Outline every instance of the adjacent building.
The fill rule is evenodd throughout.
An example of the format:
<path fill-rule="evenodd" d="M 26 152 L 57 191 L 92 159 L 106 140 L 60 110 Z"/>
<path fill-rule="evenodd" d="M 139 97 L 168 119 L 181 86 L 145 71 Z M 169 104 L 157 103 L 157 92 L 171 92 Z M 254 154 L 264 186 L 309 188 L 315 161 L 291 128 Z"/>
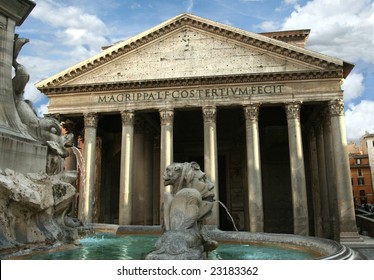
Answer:
<path fill-rule="evenodd" d="M 356 207 L 360 206 L 368 203 L 373 204 L 374 200 L 373 199 L 373 186 L 372 181 L 371 168 L 369 164 L 369 158 L 367 154 L 350 154 L 350 166 L 351 170 L 352 184 L 354 199 Z"/>
<path fill-rule="evenodd" d="M 373 181 L 374 159 L 374 134 L 369 134 L 367 131 L 361 138 L 360 145 L 358 146 L 353 143 L 349 143 L 349 150 L 348 148 L 351 173 L 353 193 L 356 207 L 360 206 L 363 204 L 374 204 L 374 200 L 373 195 L 374 191 L 373 187 L 374 183 Z"/>
<path fill-rule="evenodd" d="M 49 113 L 72 125 L 74 133 L 84 140 L 82 175 L 78 209 L 79 217 L 86 222 L 94 222 L 147 225 L 161 223 L 164 191 L 171 191 L 162 184 L 162 173 L 171 162 L 196 161 L 216 187 L 216 199 L 226 205 L 239 229 L 255 232 L 274 232 L 321 236 L 339 240 L 358 239 L 356 226 L 344 121 L 344 108 L 341 84 L 353 68 L 351 63 L 308 50 L 304 47 L 310 30 L 285 31 L 257 34 L 188 14 L 181 14 L 132 38 L 104 49 L 101 53 L 38 83 L 36 87 L 50 98 Z M 232 223 L 224 209 L 217 203 L 212 216 L 207 222 L 222 229 L 233 229 Z"/>

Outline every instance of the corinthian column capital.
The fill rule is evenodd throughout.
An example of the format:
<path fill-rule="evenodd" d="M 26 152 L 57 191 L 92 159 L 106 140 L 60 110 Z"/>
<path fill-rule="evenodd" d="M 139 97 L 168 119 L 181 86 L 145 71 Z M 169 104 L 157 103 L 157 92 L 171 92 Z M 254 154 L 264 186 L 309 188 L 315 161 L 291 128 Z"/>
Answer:
<path fill-rule="evenodd" d="M 300 114 L 301 102 L 293 102 L 291 103 L 286 103 L 284 107 L 286 112 L 287 118 L 288 119 L 300 119 Z"/>
<path fill-rule="evenodd" d="M 262 105 L 259 103 L 255 103 L 257 104 L 250 104 L 245 106 L 244 109 L 245 118 L 248 122 L 248 120 L 253 121 L 258 121 L 260 105 Z"/>
<path fill-rule="evenodd" d="M 214 106 L 207 106 L 202 108 L 203 114 L 204 123 L 205 122 L 216 122 L 216 107 Z"/>
<path fill-rule="evenodd" d="M 83 114 L 84 118 L 84 123 L 85 127 L 97 127 L 98 121 L 98 114 L 93 112 L 88 112 L 90 113 L 85 113 Z"/>
<path fill-rule="evenodd" d="M 339 99 L 331 101 L 328 103 L 329 113 L 332 116 L 343 116 L 344 114 L 344 103 L 342 99 Z"/>
<path fill-rule="evenodd" d="M 162 109 L 158 112 L 160 112 L 160 116 L 161 124 L 164 125 L 171 125 L 173 123 L 174 115 L 174 111 L 171 109 Z"/>
<path fill-rule="evenodd" d="M 126 125 L 124 126 L 130 125 L 134 125 L 134 120 L 135 115 L 133 111 L 121 111 L 121 113 L 122 125 Z"/>

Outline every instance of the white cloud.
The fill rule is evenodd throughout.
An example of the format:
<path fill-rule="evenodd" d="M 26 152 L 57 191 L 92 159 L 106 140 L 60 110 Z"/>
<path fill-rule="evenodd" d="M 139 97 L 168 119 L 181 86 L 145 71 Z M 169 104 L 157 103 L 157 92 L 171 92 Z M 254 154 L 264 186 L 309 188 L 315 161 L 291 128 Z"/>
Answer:
<path fill-rule="evenodd" d="M 187 3 L 187 12 L 190 13 L 191 13 L 194 5 L 194 1 L 192 0 L 188 0 Z"/>
<path fill-rule="evenodd" d="M 48 113 L 48 109 L 49 103 L 45 104 L 43 104 L 39 107 L 37 109 L 37 113 L 39 116 L 43 116 Z"/>
<path fill-rule="evenodd" d="M 284 0 L 284 3 L 287 5 L 292 5 L 297 4 L 298 0 Z"/>
<path fill-rule="evenodd" d="M 130 8 L 133 9 L 141 9 L 142 7 L 143 6 L 139 3 L 135 3 L 131 4 Z"/>
<path fill-rule="evenodd" d="M 27 69 L 30 74 L 30 83 L 32 84 L 51 76 L 51 74 L 64 69 L 71 66 L 71 62 L 62 58 L 58 59 L 53 57 L 48 58 L 48 56 L 43 57 L 35 56 L 20 56 L 18 60 L 21 64 L 25 65 Z"/>
<path fill-rule="evenodd" d="M 374 52 L 372 51 L 374 46 L 374 31 L 373 27 L 374 15 L 374 4 L 372 0 L 345 0 L 344 3 L 340 0 L 315 0 L 307 2 L 305 6 L 297 6 L 292 14 L 283 22 L 282 29 L 296 29 L 311 28 L 311 33 L 308 42 L 308 48 L 332 56 L 337 56 L 345 60 L 352 61 L 361 60 L 370 63 L 374 63 Z"/>
<path fill-rule="evenodd" d="M 87 13 L 78 7 L 72 6 L 64 6 L 56 2 L 58 1 L 46 0 L 42 0 L 44 1 L 39 1 L 30 15 L 31 16 L 36 18 L 43 22 L 54 27 L 63 28 L 71 27 L 78 28 L 90 28 L 99 32 L 106 32 L 106 27 L 102 20 L 96 16 Z"/>
<path fill-rule="evenodd" d="M 346 110 L 345 115 L 345 120 L 347 132 L 348 141 L 357 141 L 360 137 L 364 135 L 365 131 L 372 133 L 374 133 L 374 101 L 368 100 L 362 100 L 359 104 L 355 105 L 351 105 L 351 107 Z"/>
<path fill-rule="evenodd" d="M 30 100 L 34 103 L 35 103 L 41 100 L 45 96 L 40 91 L 36 89 L 34 85 L 32 83 L 28 83 L 25 88 L 24 99 L 26 99 Z"/>
<path fill-rule="evenodd" d="M 259 24 L 254 26 L 256 28 L 258 28 L 264 31 L 273 31 L 278 29 L 278 24 L 274 21 L 264 21 Z"/>
<path fill-rule="evenodd" d="M 75 6 L 64 6 L 52 0 L 40 0 L 37 4 L 30 16 L 31 16 L 50 26 L 50 40 L 57 40 L 56 44 L 63 46 L 78 46 L 80 45 L 87 49 L 87 53 L 81 57 L 81 60 L 95 54 L 100 51 L 101 46 L 110 44 L 107 37 L 110 33 L 110 31 L 102 20 L 95 15 L 86 12 L 80 8 Z"/>
<path fill-rule="evenodd" d="M 364 86 L 363 81 L 364 81 L 364 77 L 362 73 L 350 73 L 350 74 L 345 80 L 342 86 L 342 88 L 344 91 L 344 99 L 345 103 L 350 102 L 355 99 L 359 97 L 363 94 L 364 90 Z"/>
<path fill-rule="evenodd" d="M 307 48 L 334 57 L 361 65 L 359 69 L 370 69 L 374 63 L 374 0 L 347 0 L 343 1 L 339 0 L 312 0 L 301 6 L 296 2 L 292 14 L 284 20 L 281 30 L 300 29 L 312 29 L 307 44 Z M 363 95 L 365 88 L 365 83 L 370 85 L 370 74 L 366 75 L 366 81 L 363 74 L 358 72 L 351 72 L 341 87 L 344 91 L 344 100 L 346 104 L 346 116 L 347 138 L 354 141 L 361 137 L 366 130 L 374 132 L 374 101 L 364 100 L 359 99 Z M 286 2 L 292 2 L 292 0 Z"/>

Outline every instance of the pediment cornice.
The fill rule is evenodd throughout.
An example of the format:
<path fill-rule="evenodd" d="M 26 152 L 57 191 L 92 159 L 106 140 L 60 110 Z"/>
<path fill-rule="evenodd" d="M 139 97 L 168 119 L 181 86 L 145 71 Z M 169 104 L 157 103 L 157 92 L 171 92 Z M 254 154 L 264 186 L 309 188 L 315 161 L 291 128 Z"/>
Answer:
<path fill-rule="evenodd" d="M 348 71 L 342 69 L 348 64 L 340 60 L 327 56 L 299 47 L 259 34 L 249 32 L 195 16 L 188 14 L 182 14 L 132 38 L 114 45 L 106 49 L 97 55 L 51 77 L 36 84 L 36 87 L 43 92 L 47 92 L 50 87 L 54 88 L 64 84 L 80 75 L 92 70 L 147 44 L 170 33 L 186 26 L 214 34 L 271 53 L 307 64 L 312 65 L 324 71 L 333 71 L 342 73 L 342 79 Z"/>
<path fill-rule="evenodd" d="M 282 82 L 295 81 L 317 80 L 326 79 L 340 79 L 342 75 L 342 70 L 333 70 L 331 71 L 321 71 L 299 72 L 291 72 L 256 74 L 233 75 L 221 76 L 209 76 L 178 79 L 147 80 L 141 81 L 133 81 L 110 83 L 87 84 L 81 85 L 51 86 L 42 89 L 46 95 L 55 94 L 59 94 L 83 92 L 108 92 L 126 90 L 135 90 L 151 88 L 184 87 L 200 86 L 236 84 L 251 83 Z"/>

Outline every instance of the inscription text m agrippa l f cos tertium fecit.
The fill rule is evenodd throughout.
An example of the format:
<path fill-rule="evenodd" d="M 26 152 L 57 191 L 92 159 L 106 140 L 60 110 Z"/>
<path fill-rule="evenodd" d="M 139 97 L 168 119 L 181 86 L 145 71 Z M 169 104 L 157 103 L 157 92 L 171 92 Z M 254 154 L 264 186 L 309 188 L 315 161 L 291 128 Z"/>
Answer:
<path fill-rule="evenodd" d="M 170 90 L 154 91 L 134 92 L 130 92 L 114 94 L 99 95 L 97 101 L 99 103 L 122 103 L 142 101 L 172 100 L 185 99 L 206 99 L 225 98 L 240 96 L 247 96 L 259 94 L 282 94 L 284 85 L 257 85 L 255 86 L 231 87 L 208 88 L 200 89 L 180 89 Z"/>

